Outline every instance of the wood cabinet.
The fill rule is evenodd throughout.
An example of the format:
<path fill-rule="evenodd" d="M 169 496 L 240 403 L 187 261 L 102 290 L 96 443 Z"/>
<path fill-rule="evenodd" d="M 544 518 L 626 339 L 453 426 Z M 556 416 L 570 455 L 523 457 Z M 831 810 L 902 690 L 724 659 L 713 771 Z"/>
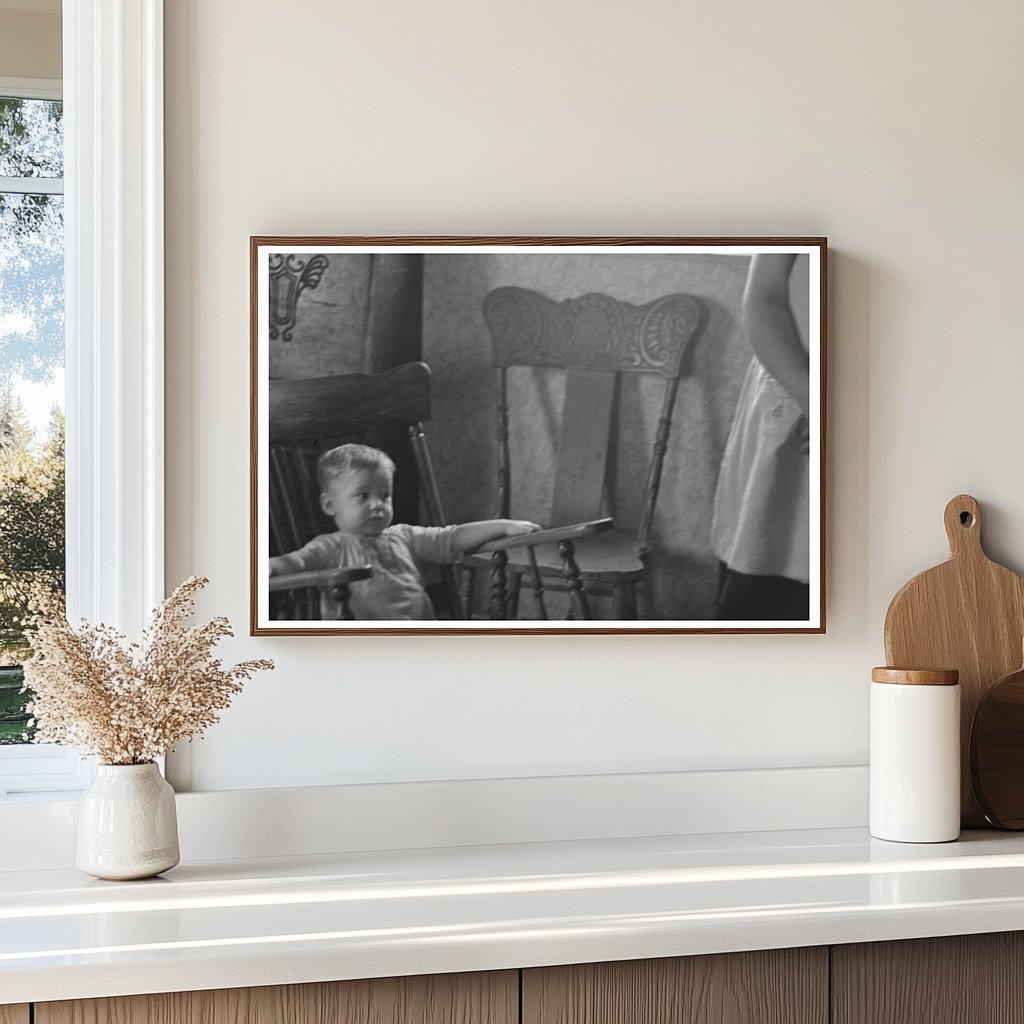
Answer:
<path fill-rule="evenodd" d="M 750 952 L 489 972 L 412 977 L 36 1003 L 33 1016 L 26 1005 L 0 1006 L 0 1024 L 150 1024 L 1005 1024 L 1024 1020 L 1024 932 Z"/>
<path fill-rule="evenodd" d="M 1007 1024 L 1024 1020 L 1024 933 L 1013 932 L 833 946 L 831 977 L 833 1024 Z"/>
<path fill-rule="evenodd" d="M 1024 1020 L 1024 934 L 1016 932 L 810 948 L 533 969 L 523 971 L 522 1024 L 1004 1024 Z"/>
<path fill-rule="evenodd" d="M 823 1024 L 828 1020 L 828 948 L 813 948 L 764 951 L 533 969 L 523 972 L 522 1024 L 734 1024 Z"/>
<path fill-rule="evenodd" d="M 35 1004 L 35 1024 L 518 1024 L 518 971 L 493 972 L 378 979 L 359 981 L 277 986 L 40 1003 Z M 17 1019 L 10 1024 L 28 1024 Z"/>

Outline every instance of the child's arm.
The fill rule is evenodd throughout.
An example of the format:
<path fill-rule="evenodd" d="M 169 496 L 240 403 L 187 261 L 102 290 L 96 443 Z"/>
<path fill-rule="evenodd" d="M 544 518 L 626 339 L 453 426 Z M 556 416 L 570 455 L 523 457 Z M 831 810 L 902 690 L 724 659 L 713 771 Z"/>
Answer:
<path fill-rule="evenodd" d="M 809 412 L 809 388 L 808 355 L 802 344 L 789 304 L 789 278 L 796 256 L 789 253 L 770 253 L 753 255 L 742 302 L 743 322 L 746 333 L 757 359 L 797 404 L 805 418 Z"/>
<path fill-rule="evenodd" d="M 494 519 L 460 524 L 452 528 L 451 541 L 451 549 L 455 552 L 465 552 L 476 548 L 493 540 L 535 532 L 542 528 L 534 522 L 502 519 Z"/>
<path fill-rule="evenodd" d="M 291 573 L 298 573 L 305 570 L 305 566 L 302 560 L 298 556 L 297 552 L 269 558 L 269 572 L 270 576 L 281 575 Z"/>
<path fill-rule="evenodd" d="M 338 567 L 342 549 L 337 542 L 337 535 L 329 534 L 316 537 L 299 550 L 269 559 L 270 576 L 282 574 L 319 570 Z"/>

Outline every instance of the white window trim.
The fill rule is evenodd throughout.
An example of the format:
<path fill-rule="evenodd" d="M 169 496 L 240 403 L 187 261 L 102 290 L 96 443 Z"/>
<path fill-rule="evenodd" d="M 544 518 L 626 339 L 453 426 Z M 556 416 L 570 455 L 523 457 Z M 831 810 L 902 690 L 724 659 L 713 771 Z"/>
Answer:
<path fill-rule="evenodd" d="M 62 99 L 61 81 L 50 79 L 13 78 L 0 76 L 0 96 L 53 101 Z M 12 177 L 0 175 L 0 192 L 28 194 L 64 194 L 64 181 L 62 177 Z"/>
<path fill-rule="evenodd" d="M 10 177 L 0 176 L 0 192 L 28 194 L 54 194 L 59 195 L 63 194 L 64 186 L 62 178 L 45 177 Z"/>
<path fill-rule="evenodd" d="M 0 95 L 7 97 L 12 97 L 32 99 L 61 100 L 63 94 L 62 81 L 58 79 L 0 76 Z"/>
<path fill-rule="evenodd" d="M 164 597 L 163 188 L 163 0 L 63 0 L 63 88 L 65 136 L 65 272 L 67 476 L 67 598 L 69 618 L 105 622 L 137 637 L 150 611 Z M 42 747 L 27 755 L 25 746 L 0 750 L 0 793 L 65 791 L 83 788 L 91 774 L 91 762 L 83 762 L 74 751 Z"/>

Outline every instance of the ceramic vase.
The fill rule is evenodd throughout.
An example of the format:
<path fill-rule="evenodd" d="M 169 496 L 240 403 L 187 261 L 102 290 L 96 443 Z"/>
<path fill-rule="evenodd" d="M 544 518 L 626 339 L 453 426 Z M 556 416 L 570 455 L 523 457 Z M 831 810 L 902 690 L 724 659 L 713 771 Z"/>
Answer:
<path fill-rule="evenodd" d="M 97 765 L 94 780 L 81 797 L 75 866 L 80 870 L 99 879 L 124 880 L 152 877 L 175 866 L 180 860 L 174 790 L 163 778 L 156 764 L 152 762 L 138 765 Z"/>

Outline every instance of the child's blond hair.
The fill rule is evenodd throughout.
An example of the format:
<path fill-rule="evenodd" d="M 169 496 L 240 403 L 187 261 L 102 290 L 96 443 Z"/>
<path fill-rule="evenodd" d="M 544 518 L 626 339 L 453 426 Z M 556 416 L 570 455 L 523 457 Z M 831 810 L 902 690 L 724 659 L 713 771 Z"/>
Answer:
<path fill-rule="evenodd" d="M 317 473 L 321 490 L 325 490 L 329 483 L 341 476 L 359 470 L 386 469 L 392 476 L 395 471 L 395 465 L 388 455 L 379 449 L 366 445 L 350 443 L 333 448 L 321 455 L 317 464 Z"/>

